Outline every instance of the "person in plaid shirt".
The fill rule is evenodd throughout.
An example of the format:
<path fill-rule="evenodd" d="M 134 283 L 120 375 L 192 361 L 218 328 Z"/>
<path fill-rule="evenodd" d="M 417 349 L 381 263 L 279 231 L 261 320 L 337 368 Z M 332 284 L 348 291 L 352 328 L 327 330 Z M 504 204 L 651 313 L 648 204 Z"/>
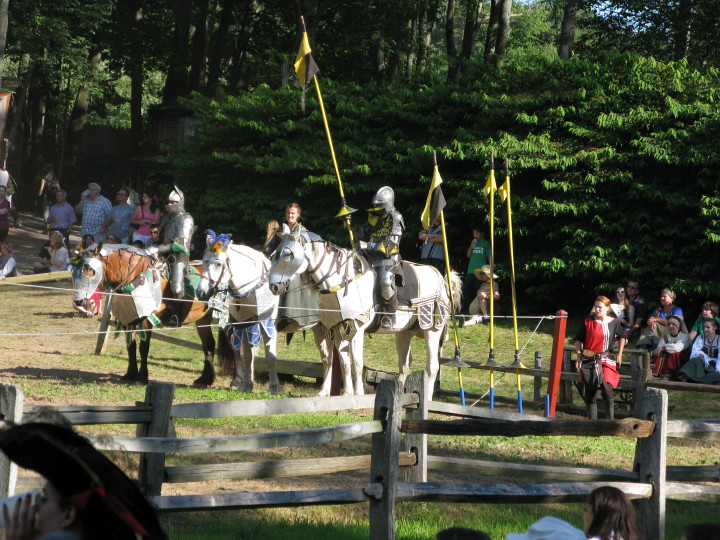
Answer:
<path fill-rule="evenodd" d="M 96 242 L 101 242 L 103 235 L 100 230 L 112 209 L 112 204 L 108 199 L 101 195 L 101 186 L 96 183 L 89 183 L 87 192 L 83 192 L 80 202 L 75 207 L 77 214 L 82 214 L 81 229 L 81 235 L 89 234 L 93 236 Z"/>

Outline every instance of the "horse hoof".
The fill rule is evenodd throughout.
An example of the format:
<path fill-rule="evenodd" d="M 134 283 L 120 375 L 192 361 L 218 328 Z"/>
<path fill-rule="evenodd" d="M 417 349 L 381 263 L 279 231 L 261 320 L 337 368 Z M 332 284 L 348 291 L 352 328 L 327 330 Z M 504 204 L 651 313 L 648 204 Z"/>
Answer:
<path fill-rule="evenodd" d="M 325 390 L 321 390 L 319 394 L 317 395 L 320 397 L 325 397 L 329 396 L 329 391 Z"/>
<path fill-rule="evenodd" d="M 124 382 L 135 382 L 138 378 L 138 374 L 135 372 L 127 372 L 122 376 L 121 376 L 120 380 Z"/>
<path fill-rule="evenodd" d="M 197 387 L 206 388 L 210 387 L 214 383 L 214 379 L 209 378 L 201 376 L 193 382 L 193 386 Z"/>
<path fill-rule="evenodd" d="M 147 371 L 145 371 L 141 370 L 138 375 L 137 379 L 136 380 L 142 384 L 148 384 L 149 379 L 149 375 Z"/>

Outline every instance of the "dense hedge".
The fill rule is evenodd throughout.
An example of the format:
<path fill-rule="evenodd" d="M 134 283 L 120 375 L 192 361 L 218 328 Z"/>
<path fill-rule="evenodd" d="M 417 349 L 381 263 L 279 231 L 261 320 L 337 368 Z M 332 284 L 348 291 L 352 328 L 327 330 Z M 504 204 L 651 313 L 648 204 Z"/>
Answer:
<path fill-rule="evenodd" d="M 488 171 L 490 150 L 495 152 L 498 177 L 502 178 L 502 159 L 510 158 L 516 264 L 520 305 L 546 311 L 589 304 L 595 294 L 609 291 L 628 276 L 640 278 L 647 298 L 654 300 L 660 286 L 673 286 L 686 304 L 717 297 L 720 202 L 717 192 L 720 155 L 720 78 L 716 70 L 692 71 L 682 62 L 669 64 L 631 55 L 609 54 L 600 64 L 579 59 L 566 62 L 539 60 L 494 71 L 480 64 L 470 88 L 451 87 L 444 82 L 418 87 L 341 86 L 321 80 L 349 205 L 361 209 L 368 207 L 373 192 L 385 183 L 394 187 L 408 228 L 402 251 L 408 259 L 418 258 L 417 231 L 432 168 L 431 150 L 436 149 L 446 194 L 450 247 L 459 266 L 463 264 L 472 222 L 488 223 L 481 191 Z M 259 242 L 267 219 L 280 219 L 285 202 L 297 199 L 304 207 L 303 220 L 315 231 L 341 244 L 348 240 L 334 215 L 340 207 L 335 180 L 314 92 L 308 92 L 305 115 L 299 108 L 300 92 L 295 88 L 273 89 L 262 87 L 238 96 L 196 97 L 190 104 L 205 121 L 199 140 L 171 158 L 183 172 L 200 227 L 210 226 L 251 244 Z M 497 267 L 507 271 L 507 249 L 501 209 L 497 206 Z M 366 219 L 361 211 L 354 219 Z"/>

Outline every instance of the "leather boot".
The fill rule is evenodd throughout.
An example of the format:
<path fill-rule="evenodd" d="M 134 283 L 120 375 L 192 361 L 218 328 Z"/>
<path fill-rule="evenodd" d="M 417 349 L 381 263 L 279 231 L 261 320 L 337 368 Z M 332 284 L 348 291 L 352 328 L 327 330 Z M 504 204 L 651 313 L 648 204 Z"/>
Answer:
<path fill-rule="evenodd" d="M 614 398 L 610 398 L 612 399 L 605 399 L 605 407 L 606 419 L 614 420 Z"/>
<path fill-rule="evenodd" d="M 593 420 L 598 420 L 597 404 L 598 403 L 595 402 L 587 404 L 587 407 L 588 419 Z"/>

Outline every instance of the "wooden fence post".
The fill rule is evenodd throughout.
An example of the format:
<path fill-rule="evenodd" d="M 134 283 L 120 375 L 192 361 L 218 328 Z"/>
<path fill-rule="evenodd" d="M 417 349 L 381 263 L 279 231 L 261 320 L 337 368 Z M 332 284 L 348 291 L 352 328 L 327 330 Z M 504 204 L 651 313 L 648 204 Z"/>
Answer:
<path fill-rule="evenodd" d="M 22 422 L 22 415 L 24 399 L 24 394 L 21 387 L 12 384 L 4 383 L 0 383 L 0 416 L 3 420 L 18 423 Z M 0 452 L 0 497 L 8 497 L 14 495 L 15 487 L 17 476 L 17 465 L 8 459 L 4 453 Z"/>
<path fill-rule="evenodd" d="M 649 364 L 650 354 L 649 352 L 644 352 L 641 358 L 641 362 L 637 369 L 632 376 L 635 383 L 635 387 L 633 390 L 633 416 L 637 418 L 643 418 L 643 403 L 645 396 L 646 385 L 648 380 L 652 380 L 652 371 Z"/>
<path fill-rule="evenodd" d="M 382 380 L 378 387 L 375 400 L 374 419 L 383 421 L 385 425 L 384 432 L 372 434 L 372 442 L 370 483 L 378 483 L 382 485 L 381 495 L 380 499 L 371 498 L 369 503 L 370 535 L 371 540 L 395 540 L 395 507 L 397 480 L 399 466 L 398 459 L 400 447 L 400 430 L 402 415 L 401 399 L 402 395 L 402 387 L 400 381 Z"/>
<path fill-rule="evenodd" d="M 533 401 L 538 402 L 542 399 L 541 395 L 542 381 L 542 377 L 536 375 L 534 378 L 533 395 Z M 536 351 L 534 358 L 534 369 L 538 370 L 542 369 L 542 351 Z"/>
<path fill-rule="evenodd" d="M 560 380 L 560 373 L 562 366 L 567 319 L 567 312 L 562 310 L 558 310 L 555 315 L 555 323 L 553 337 L 552 353 L 549 374 L 548 389 L 547 393 L 550 402 L 548 414 L 549 417 L 554 417 Z"/>
<path fill-rule="evenodd" d="M 635 458 L 635 468 L 638 473 L 640 482 L 652 483 L 653 488 L 651 498 L 639 500 L 639 512 L 644 529 L 645 538 L 665 538 L 666 470 L 667 420 L 668 399 L 666 391 L 647 387 L 642 402 L 642 413 L 638 418 L 655 421 L 656 425 L 655 429 L 651 437 L 637 439 Z"/>
<path fill-rule="evenodd" d="M 147 387 L 144 405 L 151 406 L 151 421 L 147 424 L 138 424 L 136 431 L 137 437 L 166 437 L 170 428 L 171 412 L 175 386 L 169 383 L 150 382 Z M 146 497 L 160 495 L 164 475 L 165 457 L 164 453 L 144 453 L 140 455 L 139 472 L 139 484 Z"/>
<path fill-rule="evenodd" d="M 558 401 L 563 404 L 572 405 L 573 401 L 573 386 L 571 381 L 565 380 L 560 380 L 559 393 Z M 562 372 L 574 372 L 573 360 L 569 351 L 564 351 L 562 361 Z"/>
<path fill-rule="evenodd" d="M 109 326 L 109 321 L 111 314 L 113 299 L 113 292 L 109 293 L 105 303 L 103 314 L 102 313 L 96 344 L 95 355 L 103 355 L 107 346 L 107 330 Z"/>
<path fill-rule="evenodd" d="M 406 434 L 404 442 L 404 451 L 409 452 L 415 452 L 417 459 L 416 465 L 406 468 L 405 473 L 405 478 L 407 482 L 427 482 L 427 434 Z M 427 376 L 424 370 L 411 373 L 406 380 L 405 387 L 405 393 L 417 393 L 419 397 L 419 403 L 417 409 L 408 409 L 406 413 L 406 419 L 426 420 L 428 416 L 428 404 L 425 393 L 425 383 Z"/>

